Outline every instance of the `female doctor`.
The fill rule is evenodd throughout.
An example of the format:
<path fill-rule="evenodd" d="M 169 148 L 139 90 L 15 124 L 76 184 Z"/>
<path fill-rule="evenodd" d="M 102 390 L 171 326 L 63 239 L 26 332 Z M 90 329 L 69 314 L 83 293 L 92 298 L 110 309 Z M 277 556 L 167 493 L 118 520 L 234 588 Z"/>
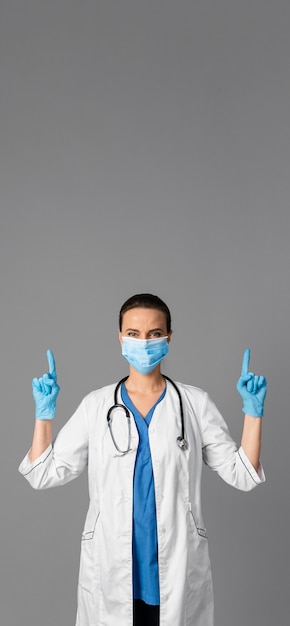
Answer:
<path fill-rule="evenodd" d="M 121 309 L 119 319 L 119 338 L 123 354 L 129 364 L 129 376 L 118 385 L 111 385 L 92 392 L 84 398 L 74 414 L 52 442 L 52 423 L 56 410 L 56 400 L 59 390 L 53 353 L 48 350 L 49 372 L 40 378 L 33 379 L 32 385 L 36 408 L 35 430 L 31 449 L 18 469 L 35 489 L 39 489 L 62 485 L 75 478 L 88 466 L 90 502 L 82 536 L 76 626 L 199 626 L 213 626 L 213 595 L 207 536 L 202 517 L 200 498 L 202 461 L 215 471 L 229 484 L 244 491 L 250 490 L 265 480 L 260 462 L 261 426 L 267 380 L 248 371 L 250 351 L 246 349 L 237 388 L 243 400 L 244 423 L 240 448 L 234 443 L 223 418 L 206 392 L 196 387 L 174 382 L 162 375 L 159 363 L 167 355 L 172 333 L 170 312 L 167 306 L 159 297 L 149 294 L 138 294 L 126 301 Z"/>

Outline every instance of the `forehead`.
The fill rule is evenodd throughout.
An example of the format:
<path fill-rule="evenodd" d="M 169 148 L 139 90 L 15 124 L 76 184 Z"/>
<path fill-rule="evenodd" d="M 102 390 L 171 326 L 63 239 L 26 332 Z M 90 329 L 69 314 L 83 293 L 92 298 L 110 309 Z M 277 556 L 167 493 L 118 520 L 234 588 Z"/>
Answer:
<path fill-rule="evenodd" d="M 147 308 L 136 307 L 127 311 L 123 314 L 123 321 L 122 328 L 128 328 L 137 329 L 145 326 L 150 329 L 159 328 L 166 328 L 166 316 L 164 312 L 160 310 Z"/>

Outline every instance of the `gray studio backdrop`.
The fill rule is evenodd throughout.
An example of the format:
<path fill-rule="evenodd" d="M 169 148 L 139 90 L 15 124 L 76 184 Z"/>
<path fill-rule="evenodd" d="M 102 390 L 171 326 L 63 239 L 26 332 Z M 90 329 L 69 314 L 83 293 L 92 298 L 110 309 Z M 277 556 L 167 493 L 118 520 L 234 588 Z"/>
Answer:
<path fill-rule="evenodd" d="M 88 391 L 119 379 L 127 370 L 117 339 L 117 315 L 123 301 L 138 290 L 160 294 L 172 309 L 174 333 L 164 371 L 171 377 L 207 389 L 224 415 L 235 438 L 239 441 L 242 423 L 241 400 L 235 389 L 244 348 L 252 348 L 252 368 L 268 378 L 262 457 L 268 482 L 249 494 L 238 493 L 205 468 L 203 484 L 203 505 L 213 570 L 217 626 L 284 626 L 289 620 L 289 491 L 288 468 L 289 425 L 289 368 L 290 100 L 290 2 L 259 0 L 82 0 L 2 0 L 0 8 L 1 237 L 1 577 L 0 622 L 5 626 L 74 626 L 80 538 L 88 500 L 85 475 L 64 488 L 34 492 L 16 471 L 30 444 L 34 420 L 31 378 L 46 371 L 46 347 L 55 352 L 60 388 L 55 434 Z"/>

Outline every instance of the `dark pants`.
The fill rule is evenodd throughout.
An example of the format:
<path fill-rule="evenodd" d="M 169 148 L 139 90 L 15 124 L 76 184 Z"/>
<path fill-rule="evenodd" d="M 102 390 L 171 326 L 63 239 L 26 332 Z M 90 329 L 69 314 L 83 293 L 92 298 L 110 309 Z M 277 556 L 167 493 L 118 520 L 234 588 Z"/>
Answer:
<path fill-rule="evenodd" d="M 147 605 L 144 601 L 140 600 L 134 600 L 133 605 L 133 626 L 159 626 L 159 605 L 155 606 L 156 605 Z"/>

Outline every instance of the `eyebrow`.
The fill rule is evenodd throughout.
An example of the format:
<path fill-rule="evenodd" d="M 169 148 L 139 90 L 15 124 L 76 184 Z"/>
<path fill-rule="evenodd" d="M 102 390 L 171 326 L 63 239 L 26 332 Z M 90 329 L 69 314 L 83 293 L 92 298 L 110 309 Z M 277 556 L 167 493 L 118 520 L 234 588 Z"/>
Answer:
<path fill-rule="evenodd" d="M 164 332 L 164 329 L 160 328 L 155 328 L 151 329 L 147 332 L 155 332 L 157 331 Z M 128 332 L 131 331 L 136 332 L 140 332 L 140 330 L 139 329 L 129 328 L 124 331 L 124 332 Z"/>

